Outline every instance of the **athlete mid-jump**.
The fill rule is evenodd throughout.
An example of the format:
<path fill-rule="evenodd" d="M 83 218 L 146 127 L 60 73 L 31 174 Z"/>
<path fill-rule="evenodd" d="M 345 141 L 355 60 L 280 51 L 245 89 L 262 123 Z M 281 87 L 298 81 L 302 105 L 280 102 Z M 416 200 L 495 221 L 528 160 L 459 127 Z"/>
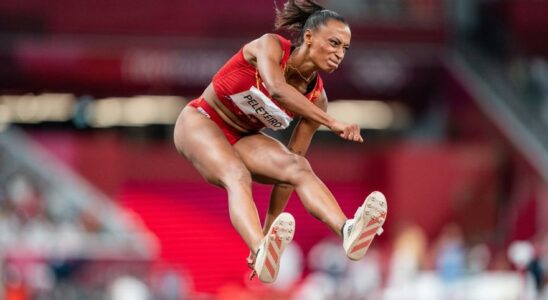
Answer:
<path fill-rule="evenodd" d="M 347 219 L 331 192 L 315 174 L 304 156 L 318 127 L 323 125 L 342 138 L 354 142 L 363 142 L 359 127 L 335 119 L 327 114 L 327 98 L 319 72 L 333 73 L 341 63 L 350 45 L 351 34 L 348 24 L 341 16 L 310 1 L 289 0 L 277 13 L 275 28 L 296 32 L 298 37 L 294 44 L 280 35 L 266 34 L 244 45 L 218 72 L 200 97 L 190 102 L 182 111 L 175 125 L 174 140 L 177 150 L 188 159 L 208 182 L 224 188 L 228 194 L 230 220 L 250 250 L 248 263 L 262 282 L 273 282 L 277 277 L 280 259 L 286 245 L 292 240 L 295 233 L 295 219 L 283 210 L 292 191 L 296 191 L 306 209 L 342 238 L 345 251 L 350 259 L 357 260 L 364 256 L 375 234 L 381 232 L 387 211 L 386 200 L 380 192 L 372 192 L 357 210 L 352 219 Z M 275 184 L 263 230 L 253 199 L 251 186 L 252 180 Z M 287 147 L 276 140 L 260 132 L 261 128 L 285 129 L 296 115 L 301 118 Z"/>

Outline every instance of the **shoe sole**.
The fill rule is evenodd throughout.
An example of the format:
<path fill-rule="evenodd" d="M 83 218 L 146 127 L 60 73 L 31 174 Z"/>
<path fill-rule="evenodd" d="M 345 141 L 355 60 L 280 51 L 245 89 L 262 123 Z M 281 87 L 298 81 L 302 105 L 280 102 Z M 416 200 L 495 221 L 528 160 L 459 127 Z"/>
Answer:
<path fill-rule="evenodd" d="M 288 213 L 281 213 L 275 220 L 271 226 L 268 233 L 264 239 L 264 245 L 260 248 L 259 252 L 263 251 L 263 253 L 258 253 L 255 265 L 255 271 L 260 281 L 264 283 L 271 283 L 275 281 L 277 277 L 279 269 L 281 257 L 285 248 L 293 239 L 295 231 L 295 221 L 293 216 Z"/>
<path fill-rule="evenodd" d="M 379 235 L 382 233 L 382 227 L 386 219 L 387 213 L 387 205 L 385 197 L 381 192 L 375 191 L 370 194 L 365 200 L 362 206 L 358 210 L 357 216 L 350 235 L 344 246 L 347 256 L 352 260 L 359 260 L 365 255 L 376 234 Z"/>

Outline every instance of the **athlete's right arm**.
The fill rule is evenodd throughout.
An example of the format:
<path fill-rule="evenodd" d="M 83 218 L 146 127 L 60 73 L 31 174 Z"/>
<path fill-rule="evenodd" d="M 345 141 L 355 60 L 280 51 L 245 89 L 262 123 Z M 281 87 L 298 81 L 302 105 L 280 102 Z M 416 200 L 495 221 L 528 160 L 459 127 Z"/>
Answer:
<path fill-rule="evenodd" d="M 308 119 L 318 123 L 324 125 L 344 139 L 350 139 L 356 135 L 356 128 L 355 124 L 347 124 L 334 119 L 325 112 L 313 104 L 296 89 L 287 83 L 284 75 L 280 67 L 280 63 L 282 58 L 282 48 L 278 39 L 275 35 L 270 34 L 266 34 L 261 37 L 244 46 L 244 56 L 249 61 L 255 65 L 271 97 L 275 99 L 282 105 L 289 110 Z"/>

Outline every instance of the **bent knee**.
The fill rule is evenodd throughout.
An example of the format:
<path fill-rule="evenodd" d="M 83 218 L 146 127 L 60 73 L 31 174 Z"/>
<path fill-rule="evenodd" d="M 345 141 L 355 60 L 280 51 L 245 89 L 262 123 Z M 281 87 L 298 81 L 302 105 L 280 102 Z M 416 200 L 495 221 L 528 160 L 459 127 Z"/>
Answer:
<path fill-rule="evenodd" d="M 235 185 L 250 185 L 252 181 L 252 177 L 248 169 L 242 164 L 236 163 L 228 165 L 224 165 L 220 171 L 217 175 L 215 179 L 216 184 L 228 188 Z"/>
<path fill-rule="evenodd" d="M 289 177 L 288 180 L 290 183 L 294 183 L 305 176 L 313 173 L 311 166 L 307 159 L 302 156 L 295 154 L 291 154 L 288 160 L 287 165 L 285 169 Z"/>

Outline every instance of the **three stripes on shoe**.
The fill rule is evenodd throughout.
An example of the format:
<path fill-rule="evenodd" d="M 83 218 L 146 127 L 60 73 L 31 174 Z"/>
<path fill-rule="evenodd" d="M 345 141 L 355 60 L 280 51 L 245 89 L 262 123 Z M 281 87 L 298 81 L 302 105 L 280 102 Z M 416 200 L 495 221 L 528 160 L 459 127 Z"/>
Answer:
<path fill-rule="evenodd" d="M 269 243 L 268 252 L 268 254 L 266 260 L 265 265 L 272 278 L 274 278 L 276 271 L 274 267 L 274 266 L 278 264 L 279 256 L 279 252 L 281 251 L 282 241 L 277 232 L 278 228 L 274 228 L 274 233 L 270 236 L 274 239 L 274 243 Z M 276 247 L 273 246 L 276 245 Z"/>
<path fill-rule="evenodd" d="M 376 218 L 372 218 L 366 226 L 366 230 L 361 234 L 356 245 L 351 249 L 350 253 L 352 254 L 360 250 L 369 246 L 373 240 L 374 236 L 382 225 L 383 224 L 380 224 Z M 380 217 L 385 219 L 386 214 L 387 213 L 382 213 Z"/>

